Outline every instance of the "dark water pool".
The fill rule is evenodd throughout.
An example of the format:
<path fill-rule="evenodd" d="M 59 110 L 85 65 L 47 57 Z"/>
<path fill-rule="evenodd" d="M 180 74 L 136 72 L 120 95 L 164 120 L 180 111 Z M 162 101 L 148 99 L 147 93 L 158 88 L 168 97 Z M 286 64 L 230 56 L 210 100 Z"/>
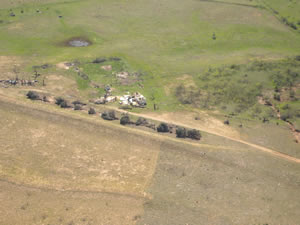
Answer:
<path fill-rule="evenodd" d="M 77 39 L 69 41 L 69 43 L 67 43 L 71 46 L 76 47 L 85 47 L 90 45 L 91 44 L 87 41 L 83 40 L 75 40 Z"/>

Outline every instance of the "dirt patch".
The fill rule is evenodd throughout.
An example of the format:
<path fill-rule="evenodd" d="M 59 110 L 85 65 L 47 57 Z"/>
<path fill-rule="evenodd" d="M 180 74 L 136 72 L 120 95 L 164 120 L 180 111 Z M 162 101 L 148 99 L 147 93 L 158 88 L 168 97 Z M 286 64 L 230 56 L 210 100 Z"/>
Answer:
<path fill-rule="evenodd" d="M 68 70 L 69 68 L 70 67 L 65 64 L 68 62 L 61 62 L 57 64 L 56 63 L 56 67 L 60 69 L 63 69 Z"/>
<path fill-rule="evenodd" d="M 101 66 L 101 70 L 102 69 L 106 71 L 111 71 L 112 70 L 112 66 L 110 65 L 103 65 L 105 66 Z"/>

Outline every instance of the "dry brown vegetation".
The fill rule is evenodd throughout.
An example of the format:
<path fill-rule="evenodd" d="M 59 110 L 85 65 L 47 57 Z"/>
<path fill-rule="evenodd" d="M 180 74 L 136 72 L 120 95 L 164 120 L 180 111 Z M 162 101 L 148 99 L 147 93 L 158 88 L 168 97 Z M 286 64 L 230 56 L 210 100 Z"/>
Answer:
<path fill-rule="evenodd" d="M 15 103 L 2 97 L 0 103 L 0 149 L 0 174 L 2 211 L 0 223 L 17 224 L 22 221 L 28 224 L 162 224 L 222 224 L 231 222 L 235 224 L 248 223 L 259 223 L 288 222 L 293 224 L 300 218 L 294 213 L 299 206 L 299 192 L 299 167 L 297 163 L 287 161 L 220 137 L 204 134 L 202 143 L 192 143 L 160 135 L 126 127 L 89 116 L 85 114 L 59 108 L 40 102 L 28 104 L 31 100 Z M 283 215 L 282 211 L 288 213 Z"/>

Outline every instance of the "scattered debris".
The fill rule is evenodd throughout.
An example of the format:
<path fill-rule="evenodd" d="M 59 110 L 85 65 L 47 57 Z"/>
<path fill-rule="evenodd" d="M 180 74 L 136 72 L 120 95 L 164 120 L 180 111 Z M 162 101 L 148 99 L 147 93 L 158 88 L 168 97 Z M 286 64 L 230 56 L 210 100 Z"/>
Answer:
<path fill-rule="evenodd" d="M 101 66 L 101 70 L 102 69 L 106 71 L 111 71 L 112 70 L 112 66 L 110 65 L 103 65 L 105 66 Z"/>
<path fill-rule="evenodd" d="M 113 96 L 108 96 L 105 98 L 105 102 L 108 103 L 117 101 L 117 97 Z"/>
<path fill-rule="evenodd" d="M 10 79 L 4 80 L 0 80 L 0 84 L 1 83 L 8 85 L 14 86 L 18 85 L 27 86 L 34 86 L 36 82 L 37 83 L 39 81 L 35 80 L 26 80 L 15 78 L 17 79 Z"/>
<path fill-rule="evenodd" d="M 95 104 L 105 104 L 106 102 L 104 97 L 102 97 L 100 98 L 95 100 L 94 103 Z"/>
<path fill-rule="evenodd" d="M 117 73 L 116 76 L 118 78 L 124 79 L 128 78 L 129 74 L 128 72 L 119 72 L 121 73 Z"/>
<path fill-rule="evenodd" d="M 111 95 L 112 90 L 110 86 L 111 85 L 106 85 L 104 89 L 106 93 L 105 96 L 106 97 Z"/>
<path fill-rule="evenodd" d="M 138 92 L 133 93 L 135 94 L 129 95 L 129 93 L 120 97 L 120 102 L 118 102 L 122 105 L 131 105 L 131 106 L 144 108 L 147 104 L 146 99 L 143 95 Z"/>

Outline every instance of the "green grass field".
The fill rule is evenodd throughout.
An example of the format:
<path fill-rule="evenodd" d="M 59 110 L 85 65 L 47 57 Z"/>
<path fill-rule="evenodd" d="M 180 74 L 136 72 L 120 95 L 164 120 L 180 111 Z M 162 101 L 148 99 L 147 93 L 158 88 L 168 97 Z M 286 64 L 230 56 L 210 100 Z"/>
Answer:
<path fill-rule="evenodd" d="M 262 4 L 255 1 L 212 2 L 208 1 L 127 1 L 90 1 L 24 1 L 19 4 L 6 2 L 0 10 L 0 50 L 2 55 L 17 55 L 31 60 L 27 67 L 28 72 L 32 66 L 47 63 L 53 64 L 63 61 L 81 60 L 85 62 L 87 57 L 91 60 L 96 57 L 109 57 L 113 56 L 122 58 L 128 70 L 145 74 L 143 79 L 144 91 L 136 83 L 129 87 L 124 87 L 116 83 L 119 93 L 126 91 L 138 90 L 143 92 L 148 98 L 155 94 L 156 102 L 161 103 L 161 109 L 172 110 L 177 102 L 172 92 L 168 97 L 164 87 L 170 85 L 175 78 L 187 74 L 194 76 L 201 74 L 210 66 L 217 67 L 227 64 L 233 64 L 246 63 L 255 59 L 271 60 L 298 54 L 300 49 L 300 38 L 299 33 L 282 24 L 274 15 L 265 9 L 249 6 L 247 4 L 256 6 Z M 75 48 L 66 46 L 62 43 L 72 37 L 86 37 L 94 44 L 84 48 Z M 107 83 L 113 79 L 101 79 L 97 76 L 102 72 L 92 66 L 85 65 L 84 70 L 96 81 Z M 78 80 L 79 89 L 88 89 L 88 83 Z M 216 40 L 211 39 L 214 32 L 216 36 Z M 10 16 L 11 12 L 15 13 L 15 17 Z"/>

